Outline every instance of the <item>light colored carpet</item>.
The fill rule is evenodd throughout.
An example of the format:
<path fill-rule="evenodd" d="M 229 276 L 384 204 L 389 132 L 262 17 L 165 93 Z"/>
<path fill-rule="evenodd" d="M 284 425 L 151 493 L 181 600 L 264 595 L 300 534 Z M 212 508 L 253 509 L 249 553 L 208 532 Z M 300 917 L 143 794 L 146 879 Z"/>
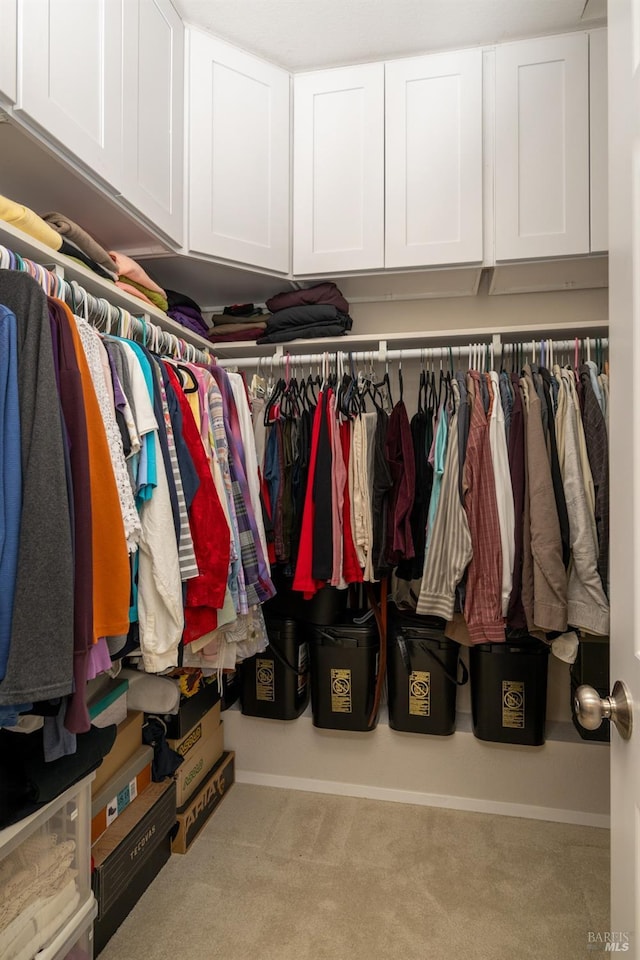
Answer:
<path fill-rule="evenodd" d="M 186 856 L 173 856 L 102 953 L 101 960 L 177 960 L 433 960 L 540 960 L 580 960 L 587 957 L 587 932 L 609 930 L 609 833 L 600 829 L 235 784 Z"/>

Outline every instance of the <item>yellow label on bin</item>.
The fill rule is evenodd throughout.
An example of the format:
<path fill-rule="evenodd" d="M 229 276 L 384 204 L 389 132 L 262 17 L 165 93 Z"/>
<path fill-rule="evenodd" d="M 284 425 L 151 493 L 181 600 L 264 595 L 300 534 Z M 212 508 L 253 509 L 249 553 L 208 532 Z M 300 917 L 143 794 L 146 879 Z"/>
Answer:
<path fill-rule="evenodd" d="M 257 701 L 262 701 L 275 702 L 274 674 L 274 661 L 267 659 L 256 659 L 256 697 Z"/>
<path fill-rule="evenodd" d="M 524 729 L 525 725 L 525 691 L 524 682 L 518 681 L 502 681 L 502 726 L 506 728 L 517 729 Z"/>
<path fill-rule="evenodd" d="M 335 713 L 352 713 L 352 678 L 350 669 L 339 669 L 331 668 L 331 710 Z"/>
<path fill-rule="evenodd" d="M 409 677 L 409 714 L 416 716 L 429 717 L 431 712 L 430 688 L 431 676 L 430 671 L 412 671 Z"/>

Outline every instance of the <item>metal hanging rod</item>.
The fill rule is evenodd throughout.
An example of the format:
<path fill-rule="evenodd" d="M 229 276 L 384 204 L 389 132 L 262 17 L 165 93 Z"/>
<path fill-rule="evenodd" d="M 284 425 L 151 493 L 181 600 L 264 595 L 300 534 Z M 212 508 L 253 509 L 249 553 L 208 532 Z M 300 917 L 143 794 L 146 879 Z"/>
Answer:
<path fill-rule="evenodd" d="M 482 341 L 475 340 L 467 344 L 457 342 L 456 345 L 386 350 L 386 341 L 381 341 L 378 349 L 350 351 L 320 350 L 310 354 L 287 353 L 281 348 L 270 356 L 227 358 L 217 358 L 216 362 L 224 367 L 253 368 L 283 366 L 288 362 L 293 366 L 309 366 L 317 363 L 325 357 L 331 362 L 373 363 L 416 360 L 444 360 L 466 358 L 470 352 L 489 349 L 494 357 L 501 357 L 505 350 L 518 345 L 527 361 L 540 362 L 541 357 L 548 360 L 550 349 L 553 355 L 575 352 L 576 344 L 579 351 L 593 352 L 599 347 L 608 350 L 608 339 L 591 337 L 557 340 L 553 338 L 529 339 L 524 336 L 503 341 L 500 335 L 493 335 Z"/>
<path fill-rule="evenodd" d="M 208 350 L 201 350 L 151 321 L 143 311 L 141 316 L 134 316 L 126 309 L 113 304 L 103 297 L 95 297 L 74 280 L 69 281 L 64 278 L 64 269 L 57 264 L 50 268 L 18 255 L 0 244 L 0 269 L 16 269 L 29 274 L 40 284 L 48 295 L 63 300 L 75 314 L 83 317 L 102 332 L 136 340 L 155 352 L 198 363 L 211 364 L 212 356 Z"/>

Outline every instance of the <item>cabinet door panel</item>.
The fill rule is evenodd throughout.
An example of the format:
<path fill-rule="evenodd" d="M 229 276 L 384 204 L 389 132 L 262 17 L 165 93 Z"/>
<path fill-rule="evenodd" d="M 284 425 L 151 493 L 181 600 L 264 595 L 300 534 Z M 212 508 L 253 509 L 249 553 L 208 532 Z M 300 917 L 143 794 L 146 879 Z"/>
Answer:
<path fill-rule="evenodd" d="M 120 186 L 122 157 L 122 47 L 123 13 L 122 0 L 20 0 L 19 9 L 22 42 L 18 108 L 67 150 L 113 186 Z"/>
<path fill-rule="evenodd" d="M 17 96 L 17 0 L 0 0 L 0 98 L 3 98 L 14 104 Z"/>
<path fill-rule="evenodd" d="M 384 263 L 384 133 L 384 65 L 380 63 L 299 75 L 294 78 L 294 272 L 298 274 L 380 268 Z"/>
<path fill-rule="evenodd" d="M 197 31 L 190 31 L 190 212 L 189 245 L 192 250 L 284 272 L 289 270 L 289 75 L 284 71 Z"/>
<path fill-rule="evenodd" d="M 496 51 L 496 173 L 495 192 L 496 214 L 496 259 L 514 259 L 587 253 L 589 249 L 589 158 L 588 35 L 584 33 L 500 45 Z"/>
<path fill-rule="evenodd" d="M 480 49 L 386 63 L 386 267 L 393 267 L 482 261 L 482 53 Z"/>
<path fill-rule="evenodd" d="M 168 0 L 136 0 L 127 11 L 124 53 L 124 93 L 125 141 L 123 185 L 123 197 L 178 243 L 182 243 L 183 225 L 184 42 L 182 22 Z"/>
<path fill-rule="evenodd" d="M 608 85 L 607 80 L 607 31 L 603 29 L 591 32 L 589 38 L 590 125 L 590 180 L 591 222 L 591 252 L 608 250 L 608 121 L 607 98 Z"/>

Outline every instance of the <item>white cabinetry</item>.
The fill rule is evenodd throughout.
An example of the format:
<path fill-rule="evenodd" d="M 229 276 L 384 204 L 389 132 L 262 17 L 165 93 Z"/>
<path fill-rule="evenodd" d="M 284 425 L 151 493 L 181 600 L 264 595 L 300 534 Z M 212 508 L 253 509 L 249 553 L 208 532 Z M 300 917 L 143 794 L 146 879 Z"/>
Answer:
<path fill-rule="evenodd" d="M 20 70 L 17 107 L 25 116 L 58 142 L 63 148 L 113 187 L 119 188 L 122 174 L 122 45 L 123 29 L 129 26 L 123 22 L 123 0 L 19 0 L 19 34 L 21 38 Z"/>
<path fill-rule="evenodd" d="M 607 93 L 608 89 L 607 76 L 607 33 L 605 29 L 592 31 L 589 36 L 590 134 L 590 168 L 591 252 L 608 250 L 608 126 Z"/>
<path fill-rule="evenodd" d="M 189 89 L 189 247 L 192 251 L 286 273 L 289 269 L 289 73 L 199 31 L 188 30 Z"/>
<path fill-rule="evenodd" d="M 184 156 L 184 32 L 182 22 L 169 0 L 131 0 L 127 4 L 124 37 L 123 82 L 124 86 L 124 149 L 122 190 L 123 198 L 178 244 L 182 243 L 183 228 Z"/>
<path fill-rule="evenodd" d="M 296 275 L 380 268 L 384 266 L 384 63 L 375 63 L 361 66 L 333 69 L 294 76 L 294 183 L 293 270 Z"/>
<path fill-rule="evenodd" d="M 495 176 L 496 260 L 521 259 L 589 253 L 589 106 L 588 33 L 580 33 L 498 45 L 496 49 L 496 155 Z"/>
<path fill-rule="evenodd" d="M 385 90 L 386 153 L 385 158 L 386 245 L 385 266 L 394 267 L 481 262 L 482 256 L 482 53 L 479 48 L 454 53 L 440 54 L 386 63 Z"/>
<path fill-rule="evenodd" d="M 14 103 L 17 95 L 17 0 L 0 0 L 0 98 Z"/>

